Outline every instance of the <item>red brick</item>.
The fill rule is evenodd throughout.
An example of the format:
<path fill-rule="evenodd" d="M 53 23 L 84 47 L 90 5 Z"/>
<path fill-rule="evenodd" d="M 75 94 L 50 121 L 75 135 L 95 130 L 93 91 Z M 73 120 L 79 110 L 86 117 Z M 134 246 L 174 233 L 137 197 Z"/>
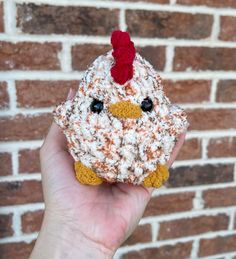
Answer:
<path fill-rule="evenodd" d="M 3 42 L 3 40 L 0 44 L 0 70 L 60 70 L 60 64 L 58 54 L 61 49 L 61 45 L 58 43 L 46 43 L 24 42 L 13 43 L 7 42 Z"/>
<path fill-rule="evenodd" d="M 175 12 L 145 11 L 147 10 L 126 10 L 126 22 L 128 27 L 127 29 L 133 36 L 148 37 L 155 37 L 164 38 L 173 37 L 178 38 L 197 39 L 206 38 L 210 36 L 213 19 L 211 15 L 201 14 L 195 14 Z M 142 26 L 139 25 L 142 24 Z"/>
<path fill-rule="evenodd" d="M 200 130 L 231 129 L 236 128 L 236 109 L 194 109 L 192 110 L 187 110 L 188 118 L 190 125 L 189 130 Z"/>
<path fill-rule="evenodd" d="M 192 242 L 189 242 L 185 243 L 178 243 L 174 245 L 167 245 L 159 247 L 152 248 L 148 248 L 137 251 L 132 251 L 125 254 L 120 258 L 125 259 L 168 259 L 183 259 L 190 258 L 191 251 L 192 247 Z"/>
<path fill-rule="evenodd" d="M 228 236 L 221 236 L 209 239 L 204 239 L 200 240 L 199 255 L 200 256 L 208 256 L 223 253 L 227 253 L 231 252 L 236 251 L 236 235 L 230 235 Z"/>
<path fill-rule="evenodd" d="M 219 37 L 221 40 L 230 41 L 236 41 L 236 17 L 225 16 L 221 16 L 220 21 L 220 33 Z"/>
<path fill-rule="evenodd" d="M 197 70 L 195 71 L 204 70 L 214 70 L 212 71 L 221 70 L 235 70 L 236 64 L 236 48 L 221 48 L 199 47 L 175 47 L 174 66 L 174 70 L 176 71 Z"/>
<path fill-rule="evenodd" d="M 165 47 L 163 46 L 146 46 L 144 47 L 136 47 L 136 51 L 144 58 L 149 62 L 151 63 L 155 70 L 162 71 L 164 70 L 166 60 L 165 59 Z"/>
<path fill-rule="evenodd" d="M 43 200 L 41 181 L 32 180 L 28 180 L 26 181 L 22 181 L 2 182 L 0 184 L 0 205 L 3 206 L 21 204 L 38 202 L 42 202 Z"/>
<path fill-rule="evenodd" d="M 29 258 L 31 252 L 34 246 L 35 241 L 34 241 L 30 243 L 21 242 L 17 243 L 12 243 L 0 244 L 0 249 L 1 259 L 8 259 L 12 258 L 23 259 Z"/>
<path fill-rule="evenodd" d="M 29 80 L 24 81 L 16 81 L 17 103 L 18 107 L 49 107 L 54 106 L 65 100 L 70 88 L 77 90 L 79 83 L 79 81 L 45 81 Z"/>
<path fill-rule="evenodd" d="M 3 13 L 3 4 L 1 1 L 0 6 L 0 32 L 4 32 L 4 28 Z"/>
<path fill-rule="evenodd" d="M 161 240 L 176 238 L 187 236 L 199 235 L 199 234 L 208 232 L 212 232 L 222 230 L 226 230 L 228 227 L 229 222 L 229 218 L 227 215 L 223 214 L 218 214 L 220 215 L 212 216 L 203 216 L 191 218 L 181 219 L 163 222 L 161 222 L 160 226 L 158 239 Z"/>
<path fill-rule="evenodd" d="M 18 115 L 14 117 L 6 117 L 0 118 L 0 140 L 24 140 L 37 139 L 41 139 L 45 136 L 51 122 L 52 121 L 51 114 L 43 114 L 39 115 L 29 116 Z"/>
<path fill-rule="evenodd" d="M 203 192 L 203 194 L 204 204 L 206 208 L 218 207 L 235 206 L 236 204 L 236 188 L 234 187 L 227 187 L 229 188 L 215 189 L 207 190 Z"/>
<path fill-rule="evenodd" d="M 32 211 L 27 212 L 21 216 L 22 226 L 22 231 L 23 233 L 27 233 L 38 232 L 40 229 L 42 223 L 43 215 L 44 210 L 37 210 L 39 211 L 35 211 L 31 212 Z"/>
<path fill-rule="evenodd" d="M 190 140 L 185 140 L 184 144 L 181 149 L 176 159 L 177 160 L 186 160 L 197 159 L 201 158 L 201 141 L 198 139 L 188 139 Z"/>
<path fill-rule="evenodd" d="M 151 225 L 149 224 L 145 224 L 147 225 L 142 225 L 138 226 L 132 234 L 123 244 L 123 246 L 129 245 L 133 245 L 139 243 L 143 243 L 150 242 L 152 240 L 151 231 Z"/>
<path fill-rule="evenodd" d="M 1 238 L 4 237 L 12 236 L 14 231 L 13 232 L 12 225 L 12 215 L 14 214 L 0 214 L 0 236 Z"/>
<path fill-rule="evenodd" d="M 194 194 L 193 192 L 188 192 L 184 193 L 176 193 L 172 194 L 162 195 L 156 197 L 152 197 L 146 208 L 144 213 L 144 217 L 152 216 L 169 214 L 179 212 L 191 210 L 193 202 Z"/>
<path fill-rule="evenodd" d="M 111 50 L 111 46 L 110 45 L 106 45 L 82 44 L 77 44 L 79 45 L 74 45 L 72 48 L 72 68 L 75 70 L 86 70 L 97 57 L 104 54 L 110 50 Z"/>
<path fill-rule="evenodd" d="M 232 164 L 216 164 L 214 165 L 208 164 L 200 166 L 201 165 L 191 166 L 193 167 L 189 166 L 178 167 L 170 170 L 170 176 L 166 184 L 169 187 L 175 187 L 190 186 L 210 184 L 230 182 L 232 182 L 234 178 L 234 165 Z"/>
<path fill-rule="evenodd" d="M 216 100 L 219 102 L 236 102 L 236 80 L 220 80 L 218 84 Z"/>
<path fill-rule="evenodd" d="M 211 139 L 209 142 L 207 150 L 208 152 L 208 157 L 212 158 L 213 157 L 236 157 L 236 137 L 227 137 L 223 138 Z"/>
<path fill-rule="evenodd" d="M 173 102 L 178 103 L 191 103 L 209 101 L 210 97 L 211 83 L 211 81 L 201 80 L 187 80 L 173 81 L 167 80 L 163 82 L 164 88 L 164 90 L 169 99 Z"/>
<path fill-rule="evenodd" d="M 0 82 L 0 109 L 7 108 L 9 107 L 9 95 L 8 95 L 6 82 Z"/>
<path fill-rule="evenodd" d="M 26 33 L 37 34 L 71 34 L 75 35 L 79 34 L 90 35 L 109 35 L 111 31 L 119 27 L 119 12 L 118 10 L 102 8 L 87 7 L 75 6 L 64 6 L 42 5 L 38 5 L 32 3 L 28 4 L 17 4 L 17 26 L 21 28 L 22 32 Z"/>
<path fill-rule="evenodd" d="M 223 0 L 225 1 L 219 0 L 177 0 L 178 5 L 179 4 L 194 5 L 203 5 L 215 7 L 236 7 L 236 3 L 235 0 Z"/>
<path fill-rule="evenodd" d="M 1 160 L 0 167 L 0 176 L 2 176 L 11 175 L 12 171 L 12 167 L 11 154 L 9 153 L 0 153 L 0 162 Z"/>
<path fill-rule="evenodd" d="M 39 153 L 39 149 L 25 149 L 19 151 L 19 173 L 36 173 L 41 171 L 40 166 Z"/>

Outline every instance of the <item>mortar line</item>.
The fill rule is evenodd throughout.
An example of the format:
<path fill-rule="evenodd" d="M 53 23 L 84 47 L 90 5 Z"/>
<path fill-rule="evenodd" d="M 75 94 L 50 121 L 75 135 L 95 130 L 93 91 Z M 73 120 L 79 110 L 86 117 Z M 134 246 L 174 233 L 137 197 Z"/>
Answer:
<path fill-rule="evenodd" d="M 220 79 L 213 79 L 212 81 L 211 88 L 210 97 L 210 101 L 211 103 L 215 103 L 216 102 L 217 88 L 219 80 Z M 216 106 L 218 104 L 217 102 Z"/>
<path fill-rule="evenodd" d="M 229 216 L 231 212 L 236 210 L 236 206 L 230 206 L 228 207 L 206 208 L 205 208 L 201 210 L 197 210 L 187 211 L 169 214 L 163 215 L 159 215 L 142 218 L 140 222 L 140 225 L 150 224 L 153 222 L 157 222 L 159 223 L 169 221 L 175 221 L 181 219 L 191 219 L 196 217 L 207 216 L 216 216 L 220 214 L 225 214 Z M 223 231 L 227 231 L 229 230 L 225 230 Z"/>
<path fill-rule="evenodd" d="M 199 247 L 199 238 L 197 238 L 193 240 L 192 249 L 190 257 L 192 259 L 196 259 L 198 255 Z"/>
<path fill-rule="evenodd" d="M 193 200 L 193 210 L 203 210 L 204 208 L 204 202 L 202 196 L 202 191 L 200 190 L 198 190 L 195 192 L 195 196 Z"/>
<path fill-rule="evenodd" d="M 43 141 L 44 140 L 29 140 L 25 141 L 12 141 L 0 142 L 0 152 L 2 152 L 6 151 L 11 152 L 15 150 L 28 149 L 33 149 L 38 148 L 42 145 Z"/>
<path fill-rule="evenodd" d="M 236 130 L 232 129 L 234 130 L 215 130 L 197 131 L 195 130 L 187 132 L 187 134 L 186 139 L 199 138 L 217 138 L 227 136 L 232 137 L 236 136 Z"/>
<path fill-rule="evenodd" d="M 151 230 L 152 238 L 151 242 L 156 242 L 157 240 L 157 238 L 159 234 L 160 224 L 156 222 L 153 222 L 149 225 L 151 225 Z"/>
<path fill-rule="evenodd" d="M 37 238 L 38 234 L 39 233 L 32 233 L 30 234 L 24 234 L 20 236 L 16 236 L 1 238 L 0 240 L 0 244 L 12 243 L 17 242 L 23 242 L 21 241 L 29 243 L 33 241 Z"/>
<path fill-rule="evenodd" d="M 185 109 L 202 109 L 204 106 L 204 109 L 220 109 L 235 108 L 236 106 L 236 102 L 229 103 L 225 103 L 221 102 L 223 103 L 177 103 L 183 107 Z"/>
<path fill-rule="evenodd" d="M 126 247 L 119 248 L 119 253 L 126 253 L 132 251 L 138 251 L 142 249 L 151 248 L 155 248 L 160 247 L 166 245 L 174 245 L 178 243 L 182 243 L 194 241 L 197 238 L 201 239 L 202 238 L 214 238 L 218 236 L 225 236 L 236 233 L 236 231 L 217 231 L 213 233 L 206 233 L 199 235 L 195 236 L 197 235 L 186 237 L 178 238 L 169 240 L 165 240 L 157 241 L 153 243 L 146 243 L 129 246 L 124 246 Z"/>
<path fill-rule="evenodd" d="M 74 71 L 70 73 L 66 73 L 61 71 L 23 71 L 11 70 L 13 71 L 0 72 L 0 76 L 2 81 L 7 80 L 43 80 L 58 80 L 81 80 L 84 74 L 84 71 Z M 196 80 L 212 79 L 231 80 L 236 79 L 236 73 L 231 71 L 211 71 L 202 72 L 198 71 L 192 72 L 168 72 L 158 71 L 163 80 L 168 80 L 166 79 L 175 80 L 189 80 L 187 79 Z"/>
<path fill-rule="evenodd" d="M 234 182 L 236 182 L 236 164 L 235 162 L 234 171 Z"/>
<path fill-rule="evenodd" d="M 62 48 L 61 52 L 58 53 L 58 57 L 60 61 L 61 68 L 63 72 L 67 73 L 72 71 L 72 64 L 71 47 L 71 43 L 67 42 L 65 42 L 62 44 Z"/>
<path fill-rule="evenodd" d="M 202 138 L 201 145 L 201 155 L 203 160 L 209 159 L 208 158 L 208 150 L 209 138 Z"/>
<path fill-rule="evenodd" d="M 35 203 L 21 204 L 19 204 L 4 206 L 0 207 L 2 215 L 3 214 L 8 214 L 17 212 L 21 215 L 25 213 L 26 212 L 33 212 L 38 210 L 42 210 L 46 207 L 45 206 L 43 202 L 39 203 Z"/>
<path fill-rule="evenodd" d="M 9 97 L 9 102 L 10 106 L 9 110 L 6 110 L 6 112 L 10 112 L 14 113 L 17 109 L 17 96 L 15 82 L 12 80 L 7 80 L 7 89 Z"/>
<path fill-rule="evenodd" d="M 120 9 L 119 16 L 119 26 L 120 30 L 125 31 L 127 30 L 126 17 L 126 13 L 125 9 L 121 8 L 123 9 Z"/>
<path fill-rule="evenodd" d="M 15 17 L 16 19 L 16 9 L 15 4 L 13 0 L 4 0 L 4 7 L 3 5 L 4 11 L 4 30 L 7 34 L 8 36 L 11 35 L 15 34 L 16 22 Z"/>
<path fill-rule="evenodd" d="M 220 18 L 219 14 L 214 14 L 213 17 L 213 22 L 211 36 L 212 41 L 214 41 L 218 39 L 220 31 Z"/>
<path fill-rule="evenodd" d="M 12 174 L 14 175 L 10 176 L 9 177 L 9 178 L 13 177 L 17 177 L 19 168 L 18 154 L 18 150 L 13 150 L 11 155 L 12 159 Z M 7 175 L 6 177 L 8 177 Z M 1 180 L 1 176 L 0 178 Z"/>
<path fill-rule="evenodd" d="M 0 111 L 0 116 L 2 117 L 15 116 L 19 114 L 26 115 L 30 115 L 28 116 L 33 115 L 31 116 L 42 115 L 47 113 L 51 113 L 53 109 L 53 107 L 48 107 L 46 108 L 18 108 L 13 111 L 8 110 Z"/>
<path fill-rule="evenodd" d="M 91 1 L 81 0 L 80 1 L 74 0 L 69 0 L 69 6 L 83 6 L 101 8 L 111 8 L 109 9 L 122 8 L 135 10 L 139 10 L 162 11 L 173 11 L 177 12 L 186 13 L 185 12 L 194 14 L 198 13 L 209 14 L 221 14 L 225 15 L 236 16 L 235 11 L 232 7 L 231 9 L 225 8 L 218 8 L 203 6 L 196 6 L 198 5 L 191 6 L 175 4 L 175 5 L 164 4 L 146 3 L 139 2 L 135 3 L 118 1 L 95 1 L 89 0 Z M 68 6 L 68 0 L 37 0 L 37 4 L 47 4 L 59 6 Z M 16 3 L 30 3 L 36 1 L 28 0 L 15 0 Z"/>
<path fill-rule="evenodd" d="M 227 183 L 223 183 L 202 185 L 192 186 L 179 187 L 171 188 L 166 188 L 162 187 L 159 189 L 155 191 L 154 190 L 153 197 L 163 196 L 162 195 L 176 194 L 184 192 L 190 192 L 199 191 L 197 190 L 205 191 L 211 189 L 219 189 L 235 187 L 235 183 L 234 182 L 231 182 Z"/>
<path fill-rule="evenodd" d="M 235 157 L 224 157 L 222 158 L 210 158 L 203 160 L 204 159 L 187 160 L 179 160 L 175 161 L 172 167 L 173 168 L 179 167 L 183 167 L 197 165 L 201 166 L 209 164 L 231 164 L 235 163 Z"/>
<path fill-rule="evenodd" d="M 14 211 L 12 223 L 13 231 L 14 229 L 14 235 L 12 236 L 17 237 L 21 236 L 22 232 L 21 231 L 21 219 L 19 214 L 18 211 Z"/>
<path fill-rule="evenodd" d="M 170 0 L 170 5 L 175 5 L 176 4 L 176 0 Z"/>
<path fill-rule="evenodd" d="M 229 221 L 228 230 L 234 230 L 234 222 L 235 214 L 235 210 L 232 210 L 229 215 L 230 217 Z"/>
<path fill-rule="evenodd" d="M 164 70 L 164 72 L 170 72 L 174 69 L 173 68 L 174 52 L 175 50 L 174 46 L 170 46 L 172 45 L 168 46 L 167 45 L 165 54 L 166 56 L 166 62 Z"/>
<path fill-rule="evenodd" d="M 46 35 L 38 34 L 40 35 L 26 34 L 20 34 L 10 35 L 2 33 L 1 32 L 0 37 L 0 41 L 14 42 L 12 43 L 25 41 L 42 43 L 49 42 L 62 42 L 73 44 L 96 44 L 100 45 L 104 44 L 105 45 L 110 44 L 110 36 L 102 36 L 80 35 L 70 35 L 60 34 Z M 236 42 L 232 41 L 225 41 L 219 40 L 213 41 L 209 39 L 191 40 L 193 39 L 179 39 L 171 37 L 172 38 L 146 38 L 132 37 L 132 41 L 134 41 L 135 45 L 140 47 L 145 46 L 158 46 L 163 45 L 161 46 L 190 47 L 214 47 L 235 48 L 236 46 Z"/>
<path fill-rule="evenodd" d="M 39 173 L 31 173 L 33 174 L 29 173 L 24 173 L 26 174 L 21 174 L 9 176 L 1 176 L 0 178 L 0 182 L 6 182 L 19 181 L 23 182 L 21 181 L 27 181 L 32 180 L 41 181 L 41 174 Z"/>

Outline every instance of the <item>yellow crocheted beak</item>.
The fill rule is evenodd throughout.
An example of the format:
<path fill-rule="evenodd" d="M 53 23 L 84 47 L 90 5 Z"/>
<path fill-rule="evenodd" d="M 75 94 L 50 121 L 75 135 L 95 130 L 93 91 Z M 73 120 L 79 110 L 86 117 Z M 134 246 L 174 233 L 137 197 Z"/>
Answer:
<path fill-rule="evenodd" d="M 121 101 L 111 105 L 110 106 L 108 109 L 109 109 L 109 113 L 110 111 L 114 117 L 121 118 L 127 118 L 136 119 L 140 117 L 141 117 L 142 111 L 139 105 L 133 104 L 129 101 Z"/>

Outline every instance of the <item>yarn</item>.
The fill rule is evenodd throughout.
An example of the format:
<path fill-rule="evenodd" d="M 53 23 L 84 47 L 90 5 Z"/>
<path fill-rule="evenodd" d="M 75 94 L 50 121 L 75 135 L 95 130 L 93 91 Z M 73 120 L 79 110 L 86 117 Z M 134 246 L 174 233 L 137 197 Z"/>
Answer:
<path fill-rule="evenodd" d="M 78 161 L 74 163 L 74 168 L 76 173 L 76 177 L 78 181 L 82 184 L 93 185 L 98 185 L 102 183 L 103 181 L 103 179 L 97 176 L 98 175 L 89 168 L 83 165 L 81 162 Z"/>
<path fill-rule="evenodd" d="M 163 184 L 169 177 L 169 173 L 168 168 L 164 165 L 158 165 L 156 169 L 156 170 L 151 173 L 144 179 L 143 184 L 146 187 L 151 187 L 160 188 Z"/>
<path fill-rule="evenodd" d="M 111 75 L 116 83 L 118 83 L 122 85 L 124 84 L 133 77 L 133 61 L 135 57 L 135 49 L 134 44 L 130 39 L 130 37 L 128 33 L 117 30 L 118 31 L 113 31 L 111 38 L 111 43 L 113 47 L 113 51 L 112 54 L 115 60 L 115 64 L 111 69 Z"/>
<path fill-rule="evenodd" d="M 142 112 L 142 111 L 139 105 L 133 104 L 129 101 L 120 101 L 120 102 L 110 105 L 109 110 L 112 114 L 114 116 L 118 118 L 131 118 L 136 119 L 140 117 Z"/>

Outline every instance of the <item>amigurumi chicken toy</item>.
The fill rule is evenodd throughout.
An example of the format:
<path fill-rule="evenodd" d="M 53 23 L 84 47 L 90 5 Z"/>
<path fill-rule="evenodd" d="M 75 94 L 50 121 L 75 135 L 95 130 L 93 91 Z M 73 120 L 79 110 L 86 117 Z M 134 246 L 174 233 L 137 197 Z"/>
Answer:
<path fill-rule="evenodd" d="M 164 93 L 160 77 L 150 64 L 137 53 L 128 33 L 120 31 L 113 31 L 111 41 L 113 49 L 104 55 L 99 56 L 86 71 L 75 96 L 72 100 L 68 100 L 57 106 L 54 112 L 54 118 L 56 122 L 62 129 L 67 139 L 69 151 L 75 161 L 74 165 L 76 177 L 81 184 L 96 185 L 106 182 L 112 183 L 117 182 L 131 183 L 137 185 L 143 185 L 147 187 L 159 187 L 167 180 L 169 175 L 166 163 L 177 140 L 177 136 L 186 130 L 188 126 L 185 112 L 176 105 L 172 105 Z"/>

